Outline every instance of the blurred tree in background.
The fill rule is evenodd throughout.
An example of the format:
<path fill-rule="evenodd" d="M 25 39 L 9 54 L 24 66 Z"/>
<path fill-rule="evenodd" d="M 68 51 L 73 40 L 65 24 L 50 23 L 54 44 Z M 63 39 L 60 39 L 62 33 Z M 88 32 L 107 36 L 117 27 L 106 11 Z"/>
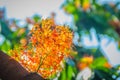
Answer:
<path fill-rule="evenodd" d="M 22 43 L 24 44 L 27 40 L 27 35 L 35 23 L 39 23 L 41 19 L 41 18 L 40 16 L 36 14 L 30 18 L 31 17 L 27 17 L 25 21 L 23 21 L 16 19 L 9 19 L 11 20 L 4 18 L 6 17 L 5 13 L 5 9 L 6 8 L 2 7 L 0 9 L 0 42 L 1 40 L 0 45 L 0 50 L 5 51 L 3 52 L 8 52 L 9 50 L 15 48 L 13 47 L 20 45 L 18 44 Z"/>
<path fill-rule="evenodd" d="M 99 45 L 95 48 L 93 47 L 89 48 L 83 47 L 85 46 L 81 43 L 83 42 L 81 38 L 81 37 L 85 35 L 89 35 L 90 39 L 92 39 L 90 30 L 93 29 L 96 31 L 95 35 L 97 35 L 96 37 L 99 43 L 97 44 L 100 44 L 102 37 L 107 35 L 108 36 L 112 39 L 113 38 L 118 44 L 118 48 L 120 45 L 120 9 L 118 8 L 119 2 L 115 3 L 109 3 L 101 4 L 96 1 L 98 0 L 66 0 L 64 4 L 63 3 L 63 8 L 66 13 L 72 15 L 74 20 L 73 19 L 75 27 L 73 27 L 73 31 L 79 35 L 79 38 L 77 42 L 79 44 L 74 44 L 75 48 L 74 48 L 78 53 L 77 55 L 73 55 L 67 63 L 66 66 L 65 70 L 62 72 L 59 78 L 61 80 L 76 80 L 74 79 L 81 80 L 116 80 L 119 76 L 120 78 L 120 73 L 118 73 L 119 64 L 118 66 L 113 66 L 109 63 L 107 58 L 105 57 L 100 45 Z M 71 64 L 75 63 L 74 64 L 74 65 Z"/>

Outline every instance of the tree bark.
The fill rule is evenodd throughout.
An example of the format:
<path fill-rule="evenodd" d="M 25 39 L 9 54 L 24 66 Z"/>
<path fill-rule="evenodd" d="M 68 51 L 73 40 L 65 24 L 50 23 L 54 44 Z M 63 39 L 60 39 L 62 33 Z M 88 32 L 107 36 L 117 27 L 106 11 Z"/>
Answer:
<path fill-rule="evenodd" d="M 3 80 L 44 80 L 41 76 L 36 73 L 30 73 L 25 69 L 16 61 L 9 56 L 4 53 L 1 51 L 0 52 L 0 78 Z"/>

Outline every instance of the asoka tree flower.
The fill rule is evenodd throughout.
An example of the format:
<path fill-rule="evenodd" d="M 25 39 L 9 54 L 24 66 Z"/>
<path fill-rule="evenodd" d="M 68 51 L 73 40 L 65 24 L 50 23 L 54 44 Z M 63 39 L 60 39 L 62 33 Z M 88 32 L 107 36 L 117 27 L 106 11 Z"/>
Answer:
<path fill-rule="evenodd" d="M 78 64 L 78 68 L 81 70 L 85 69 L 87 67 L 91 64 L 92 64 L 93 60 L 94 60 L 93 56 L 83 56 L 83 58 L 81 58 L 80 62 Z"/>
<path fill-rule="evenodd" d="M 83 6 L 82 7 L 84 11 L 88 10 L 89 9 L 91 5 L 90 6 L 90 2 L 91 1 L 87 0 L 83 2 Z"/>
<path fill-rule="evenodd" d="M 32 72 L 37 72 L 42 76 L 45 78 L 49 78 L 49 77 L 54 75 L 62 70 L 62 66 L 64 61 L 64 58 L 68 57 L 70 53 L 72 50 L 71 45 L 72 47 L 72 42 L 73 34 L 67 26 L 62 26 L 56 25 L 52 19 L 44 19 L 46 20 L 41 20 L 41 23 L 39 24 L 34 25 L 34 26 L 30 32 L 30 34 L 25 43 L 26 43 L 25 45 L 21 44 L 21 45 L 10 52 L 12 57 L 18 61 L 23 66 L 29 71 Z"/>

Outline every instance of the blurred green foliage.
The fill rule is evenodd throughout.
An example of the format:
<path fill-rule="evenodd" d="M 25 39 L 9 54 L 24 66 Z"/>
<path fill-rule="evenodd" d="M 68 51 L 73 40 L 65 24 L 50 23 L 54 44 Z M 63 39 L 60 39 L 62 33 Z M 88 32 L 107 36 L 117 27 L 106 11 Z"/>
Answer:
<path fill-rule="evenodd" d="M 97 36 L 96 36 L 100 44 L 101 39 L 101 35 L 105 36 L 106 35 L 114 39 L 118 44 L 120 46 L 120 10 L 118 7 L 118 6 L 120 3 L 120 2 L 114 3 L 107 3 L 101 4 L 96 1 L 98 0 L 65 0 L 65 2 L 62 6 L 65 12 L 68 14 L 72 15 L 74 20 L 74 25 L 76 26 L 77 30 L 73 28 L 73 32 L 78 33 L 80 39 L 83 35 L 83 33 L 88 35 L 91 37 L 90 31 L 92 28 L 95 29 L 96 33 Z M 78 45 L 74 45 L 74 50 L 78 52 L 78 54 L 73 56 L 72 60 L 75 62 L 75 65 L 71 68 L 74 69 L 75 67 L 76 71 L 72 70 L 68 70 L 70 71 L 69 73 L 71 74 L 71 72 L 75 74 L 76 75 L 84 69 L 81 68 L 87 67 L 89 67 L 92 71 L 95 74 L 91 76 L 90 80 L 104 80 L 102 79 L 109 80 L 116 80 L 120 75 L 118 72 L 119 69 L 117 68 L 120 66 L 114 66 L 114 67 L 110 65 L 110 64 L 103 54 L 102 50 L 101 52 L 101 48 L 98 44 L 98 47 L 94 48 L 89 48 L 89 49 L 85 47 L 81 44 L 80 46 Z M 67 74 L 66 68 L 61 74 L 60 76 L 60 80 L 75 80 L 77 76 L 73 76 L 73 75 L 65 77 Z M 68 64 L 65 66 L 69 69 L 70 64 Z M 82 43 L 81 38 L 78 42 Z M 63 79 L 61 79 L 61 76 L 65 78 Z M 91 56 L 93 56 L 93 61 L 91 57 Z M 84 62 L 81 62 L 81 60 L 84 60 Z M 90 65 L 89 62 L 89 61 L 91 61 Z M 85 79 L 80 79 L 83 80 Z M 78 64 L 79 63 L 81 64 Z M 82 67 L 81 66 L 82 64 Z M 78 67 L 79 66 L 81 67 Z"/>
<path fill-rule="evenodd" d="M 71 14 L 74 18 L 75 25 L 76 25 L 78 29 L 78 33 L 79 32 L 84 30 L 89 32 L 89 30 L 93 27 L 96 31 L 99 34 L 103 34 L 108 35 L 115 38 L 115 39 L 119 40 L 119 31 L 116 30 L 119 26 L 120 10 L 117 8 L 119 3 L 113 4 L 115 3 L 111 3 L 99 4 L 95 1 L 97 0 L 66 0 L 65 4 L 63 5 L 63 9 L 69 14 Z M 116 24 L 116 25 L 114 24 L 115 22 Z M 118 24 L 117 22 L 118 19 Z"/>

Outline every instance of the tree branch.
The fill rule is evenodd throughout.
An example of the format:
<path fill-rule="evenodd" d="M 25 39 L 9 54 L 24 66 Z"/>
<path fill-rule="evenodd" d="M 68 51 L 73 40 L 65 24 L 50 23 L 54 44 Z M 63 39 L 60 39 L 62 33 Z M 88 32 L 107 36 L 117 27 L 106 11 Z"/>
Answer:
<path fill-rule="evenodd" d="M 2 78 L 2 80 L 44 80 L 41 76 L 36 73 L 30 73 L 25 69 L 16 61 L 1 51 L 0 52 L 0 78 Z"/>

